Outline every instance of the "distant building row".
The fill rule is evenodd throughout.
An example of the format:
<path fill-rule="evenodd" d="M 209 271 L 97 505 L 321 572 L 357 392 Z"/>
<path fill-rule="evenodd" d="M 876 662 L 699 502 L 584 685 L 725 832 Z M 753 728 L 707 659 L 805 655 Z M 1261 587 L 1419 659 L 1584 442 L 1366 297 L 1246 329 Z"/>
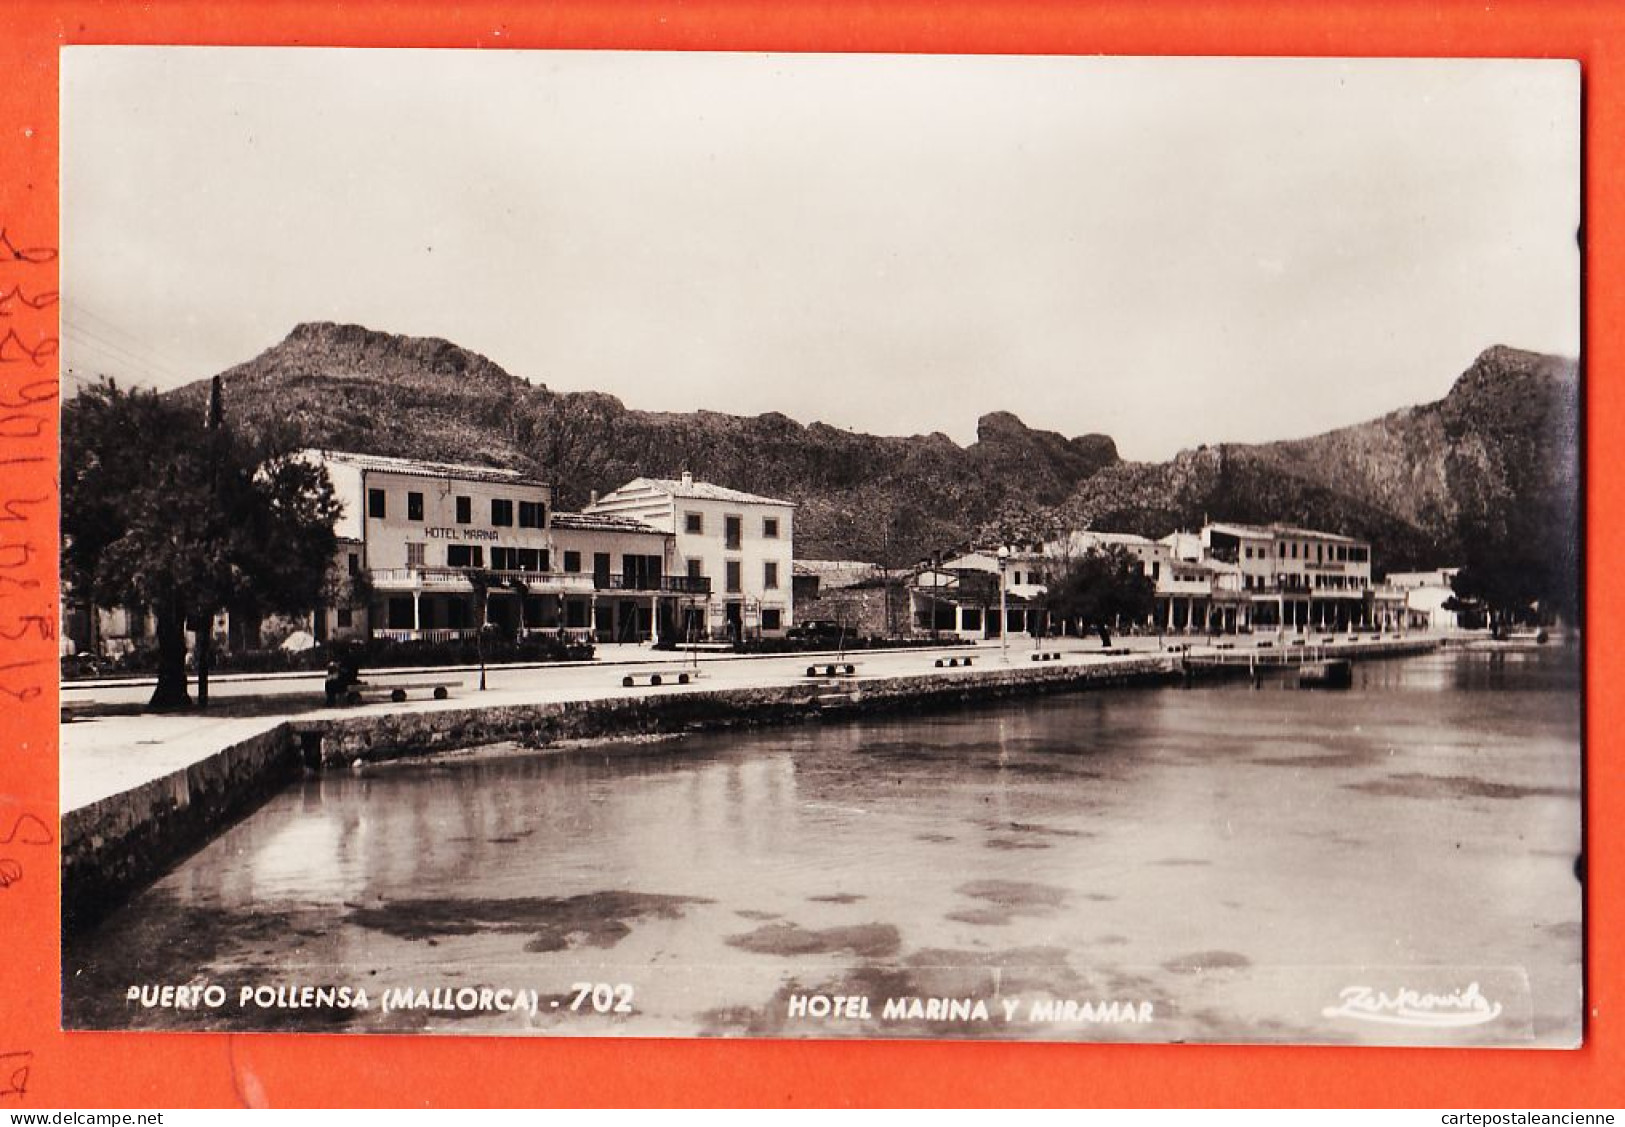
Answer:
<path fill-rule="evenodd" d="M 1449 571 L 1390 576 L 1390 585 L 1373 587 L 1370 545 L 1359 539 L 1301 528 L 1215 523 L 1155 540 L 1133 534 L 1087 531 L 1012 552 L 1002 562 L 994 551 L 974 551 L 919 568 L 894 571 L 855 561 L 795 561 L 793 503 L 694 480 L 639 477 L 573 513 L 556 511 L 554 486 L 512 470 L 311 449 L 301 456 L 326 468 L 344 512 L 338 522 L 339 552 L 330 598 L 310 618 L 314 640 L 372 637 L 443 642 L 473 635 L 485 621 L 513 635 L 540 631 L 606 642 L 685 641 L 785 635 L 797 620 L 836 621 L 851 635 L 949 634 L 973 639 L 1051 627 L 1038 614 L 1046 573 L 1069 556 L 1115 547 L 1136 558 L 1155 589 L 1155 609 L 1145 622 L 1117 626 L 1206 632 L 1448 623 Z M 102 636 L 141 635 L 139 616 L 102 614 Z M 65 616 L 65 632 L 84 648 L 88 633 L 76 612 Z M 1010 620 L 998 621 L 1001 581 Z"/>
<path fill-rule="evenodd" d="M 1261 526 L 1216 521 L 1197 533 L 1181 532 L 1157 539 L 1127 533 L 1079 531 L 1049 543 L 1013 548 L 1001 561 L 995 549 L 973 551 L 904 573 L 872 569 L 864 575 L 857 564 L 798 563 L 798 617 L 805 619 L 850 617 L 857 631 L 878 633 L 882 613 L 888 632 L 935 633 L 970 638 L 998 637 L 1001 582 L 1010 633 L 1063 628 L 1041 620 L 1046 575 L 1069 558 L 1092 551 L 1118 549 L 1135 559 L 1154 587 L 1154 610 L 1143 622 L 1114 624 L 1119 628 L 1169 632 L 1229 633 L 1257 630 L 1331 630 L 1454 625 L 1454 615 L 1445 610 L 1452 570 L 1394 575 L 1387 584 L 1374 584 L 1370 543 L 1352 537 L 1278 524 Z"/>

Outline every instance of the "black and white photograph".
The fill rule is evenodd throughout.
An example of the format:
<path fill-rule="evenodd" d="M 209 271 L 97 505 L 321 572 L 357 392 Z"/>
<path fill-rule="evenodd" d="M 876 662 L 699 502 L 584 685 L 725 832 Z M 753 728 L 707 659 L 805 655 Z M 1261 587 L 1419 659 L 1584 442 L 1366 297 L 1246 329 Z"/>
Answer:
<path fill-rule="evenodd" d="M 1576 1049 L 1584 1040 L 1581 68 L 1565 59 L 1205 58 L 73 46 L 61 51 L 61 683 L 62 1025 L 69 1030 L 633 1037 L 877 1038 Z"/>

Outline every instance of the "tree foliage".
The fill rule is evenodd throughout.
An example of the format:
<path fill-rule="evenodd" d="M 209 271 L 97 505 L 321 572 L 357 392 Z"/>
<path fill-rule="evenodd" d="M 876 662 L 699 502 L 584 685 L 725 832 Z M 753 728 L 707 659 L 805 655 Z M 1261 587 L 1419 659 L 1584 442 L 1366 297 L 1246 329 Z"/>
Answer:
<path fill-rule="evenodd" d="M 1053 618 L 1079 621 L 1088 626 L 1106 626 L 1117 620 L 1139 621 L 1151 614 L 1154 608 L 1154 585 L 1134 556 L 1119 547 L 1111 546 L 1057 559 L 1046 571 L 1044 607 Z"/>
<path fill-rule="evenodd" d="M 219 611 L 300 613 L 311 608 L 320 597 L 337 547 L 333 526 L 341 510 L 324 469 L 289 456 L 288 448 L 243 440 L 224 424 L 212 426 L 203 415 L 147 390 L 124 391 L 110 381 L 84 391 L 64 407 L 62 453 L 64 572 L 74 589 L 100 606 L 139 605 L 155 613 L 160 654 L 159 682 L 150 707 L 169 708 L 188 706 L 184 631 L 189 624 L 206 631 Z"/>
<path fill-rule="evenodd" d="M 1466 605 L 1480 604 L 1493 622 L 1538 620 L 1556 615 L 1575 619 L 1579 608 L 1579 555 L 1577 507 L 1568 496 L 1548 496 L 1513 505 L 1489 506 L 1463 520 L 1459 536 L 1463 560 L 1452 584 L 1457 599 Z"/>

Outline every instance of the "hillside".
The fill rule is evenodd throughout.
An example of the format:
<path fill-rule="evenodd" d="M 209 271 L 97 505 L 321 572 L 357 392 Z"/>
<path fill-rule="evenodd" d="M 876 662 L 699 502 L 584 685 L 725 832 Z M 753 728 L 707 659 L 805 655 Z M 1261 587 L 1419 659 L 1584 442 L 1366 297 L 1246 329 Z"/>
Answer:
<path fill-rule="evenodd" d="M 721 484 L 790 498 L 799 504 L 796 553 L 806 558 L 861 558 L 903 564 L 980 534 L 1033 538 L 1061 527 L 1099 527 L 1157 535 L 1212 519 L 1292 522 L 1371 538 L 1381 567 L 1436 566 L 1456 558 L 1465 526 L 1504 513 L 1534 534 L 1575 542 L 1578 488 L 1578 376 L 1575 362 L 1496 346 L 1481 354 L 1444 399 L 1310 438 L 1264 444 L 1202 447 L 1161 463 L 1123 463 L 1106 435 L 1070 437 L 1030 428 L 1009 412 L 983 415 L 975 442 L 963 448 L 942 434 L 896 437 L 861 434 L 818 423 L 803 425 L 781 414 L 661 413 L 634 410 L 608 394 L 556 392 L 513 376 L 488 359 L 447 342 L 324 323 L 299 325 L 284 341 L 223 375 L 228 414 L 258 431 L 289 430 L 307 444 L 385 454 L 519 467 L 558 484 L 560 504 L 573 507 L 640 474 L 673 476 L 685 469 Z M 200 382 L 173 393 L 202 402 L 207 386 Z"/>
<path fill-rule="evenodd" d="M 1118 463 L 1085 482 L 1055 512 L 1061 524 L 1129 528 L 1155 535 L 1199 524 L 1205 515 L 1244 522 L 1277 519 L 1372 538 L 1383 568 L 1434 566 L 1460 557 L 1466 537 L 1493 514 L 1518 515 L 1540 510 L 1539 533 L 1549 544 L 1573 547 L 1577 543 L 1579 482 L 1579 376 L 1574 361 L 1497 346 L 1480 355 L 1441 401 L 1395 411 L 1374 420 L 1309 438 L 1255 445 L 1225 445 L 1184 452 L 1167 463 Z"/>
<path fill-rule="evenodd" d="M 991 414 L 980 420 L 978 441 L 963 448 L 941 434 L 892 438 L 856 433 L 818 423 L 805 426 L 777 413 L 746 417 L 703 411 L 685 414 L 633 411 L 608 394 L 555 392 L 511 375 L 486 358 L 442 340 L 399 337 L 351 325 L 303 324 L 275 347 L 222 374 L 228 413 L 255 430 L 290 429 L 308 444 L 382 454 L 520 467 L 557 484 L 560 504 L 571 508 L 638 475 L 674 476 L 686 469 L 703 479 L 798 501 L 797 551 L 810 557 L 867 558 L 902 564 L 935 546 L 960 540 L 976 522 L 1016 498 L 1056 505 L 1088 476 L 1118 460 L 1115 445 L 1105 436 L 1068 437 L 1030 429 L 1012 414 Z M 199 383 L 174 393 L 203 401 L 207 385 Z"/>

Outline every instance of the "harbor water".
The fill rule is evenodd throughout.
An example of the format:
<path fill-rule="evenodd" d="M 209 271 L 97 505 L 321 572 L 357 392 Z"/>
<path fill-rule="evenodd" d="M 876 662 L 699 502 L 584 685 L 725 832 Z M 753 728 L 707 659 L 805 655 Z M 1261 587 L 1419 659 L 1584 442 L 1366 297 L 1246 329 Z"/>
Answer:
<path fill-rule="evenodd" d="M 934 1036 L 1093 1040 L 1575 1045 L 1582 1034 L 1581 709 L 1576 650 L 1553 647 L 1517 652 L 1446 652 L 1356 665 L 1349 691 L 1302 692 L 1289 677 L 1076 693 L 960 710 L 540 752 L 501 746 L 421 762 L 308 776 L 67 946 L 63 1005 L 67 1027 L 622 1035 Z"/>

